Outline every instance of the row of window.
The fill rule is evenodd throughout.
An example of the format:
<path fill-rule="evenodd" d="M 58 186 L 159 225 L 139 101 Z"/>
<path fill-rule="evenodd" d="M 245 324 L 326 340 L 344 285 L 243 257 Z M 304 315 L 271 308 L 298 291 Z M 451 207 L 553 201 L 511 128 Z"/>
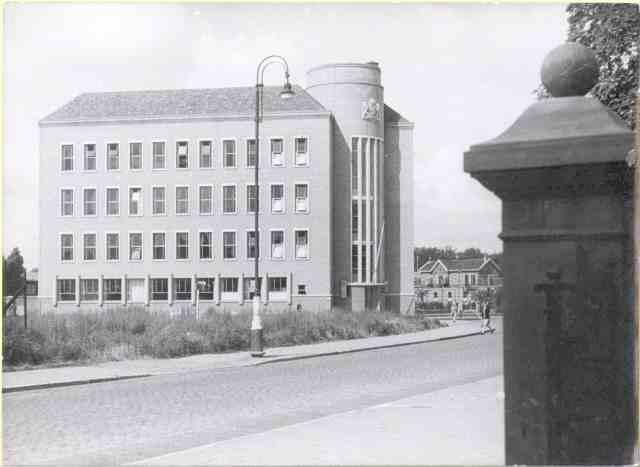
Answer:
<path fill-rule="evenodd" d="M 215 168 L 215 154 L 213 140 L 199 140 L 197 146 L 198 168 L 205 169 Z M 223 168 L 237 168 L 237 145 L 235 139 L 222 139 L 221 144 L 221 164 Z M 167 146 L 165 141 L 153 141 L 151 145 L 151 167 L 155 170 L 167 169 Z M 192 164 L 190 156 L 190 145 L 188 140 L 180 140 L 175 142 L 175 169 L 189 169 Z M 128 147 L 128 170 L 143 170 L 144 166 L 143 149 L 143 142 L 129 142 Z M 308 139 L 304 137 L 295 137 L 293 143 L 294 149 L 293 166 L 308 166 L 309 160 Z M 270 163 L 272 167 L 285 167 L 285 142 L 283 138 L 270 138 Z M 107 171 L 120 170 L 121 147 L 119 142 L 106 143 L 105 154 L 105 167 Z M 82 144 L 82 170 L 87 171 L 96 171 L 98 166 L 97 159 L 97 145 L 93 143 Z M 74 144 L 61 144 L 61 172 L 70 172 L 75 170 Z M 255 139 L 245 139 L 245 167 L 250 168 L 256 167 L 256 148 Z"/>
<path fill-rule="evenodd" d="M 127 278 L 125 282 L 126 298 L 127 303 L 146 303 L 148 294 L 149 301 L 169 301 L 169 278 L 149 278 L 147 291 L 144 279 Z M 81 278 L 77 283 L 75 279 L 57 279 L 56 289 L 57 302 L 75 302 L 77 297 L 82 302 L 97 302 L 100 298 L 99 279 L 93 278 Z M 194 284 L 191 278 L 173 278 L 171 296 L 174 301 L 189 301 L 196 297 L 200 300 L 214 300 L 214 290 L 215 278 L 211 277 L 198 277 Z M 104 278 L 103 283 L 103 302 L 121 302 L 123 297 L 123 278 Z M 220 277 L 220 297 L 223 301 L 227 299 L 238 300 L 240 277 Z M 287 277 L 270 277 L 267 282 L 267 291 L 270 300 L 286 298 L 288 291 Z M 249 300 L 254 289 L 255 278 L 243 278 L 243 299 Z M 307 295 L 307 290 L 306 284 L 298 284 L 297 289 L 298 295 Z M 262 277 L 257 283 L 262 287 Z M 79 291 L 75 288 L 79 283 Z M 78 291 L 79 297 L 75 296 Z"/>
<path fill-rule="evenodd" d="M 271 229 L 269 233 L 269 258 L 273 260 L 286 260 L 285 241 L 285 229 Z M 233 230 L 226 230 L 222 232 L 221 244 L 222 258 L 226 260 L 238 259 L 238 232 Z M 293 229 L 294 247 L 293 258 L 300 260 L 309 259 L 309 229 Z M 213 232 L 200 230 L 198 234 L 197 246 L 198 252 L 196 257 L 202 260 L 212 260 L 214 256 L 214 247 Z M 151 232 L 151 259 L 156 260 L 168 260 L 167 232 Z M 174 260 L 191 260 L 190 231 L 177 231 L 175 235 L 175 241 Z M 128 252 L 127 257 L 129 261 L 142 261 L 144 257 L 143 232 L 128 232 Z M 105 261 L 117 261 L 121 260 L 120 232 L 105 232 Z M 96 261 L 98 257 L 98 247 L 97 232 L 88 232 L 81 235 L 83 261 Z M 75 261 L 74 240 L 74 233 L 60 233 L 60 258 L 62 262 L 71 262 Z M 255 259 L 256 251 L 256 241 L 255 230 L 247 230 L 245 240 L 245 254 L 247 259 Z"/>
<path fill-rule="evenodd" d="M 214 190 L 213 185 L 197 185 L 197 210 L 199 215 L 212 215 L 214 211 Z M 221 213 L 226 214 L 234 214 L 238 213 L 237 184 L 223 184 L 221 195 Z M 166 186 L 151 186 L 151 215 L 167 215 L 167 209 L 168 199 Z M 191 214 L 190 189 L 189 185 L 176 185 L 175 190 L 175 199 L 174 214 L 179 215 L 187 215 Z M 279 183 L 273 183 L 269 185 L 270 197 L 270 209 L 272 213 L 286 213 L 285 184 Z M 144 212 L 143 205 L 143 186 L 129 186 L 128 191 L 128 216 L 142 216 Z M 297 213 L 309 213 L 309 188 L 308 183 L 294 183 L 294 203 L 293 210 Z M 98 210 L 98 202 L 97 189 L 92 187 L 81 188 L 82 196 L 82 216 L 97 216 Z M 106 187 L 105 192 L 104 212 L 106 216 L 120 216 L 120 187 Z M 75 216 L 75 188 L 60 188 L 60 215 L 64 217 Z M 246 213 L 255 213 L 256 206 L 258 201 L 254 184 L 247 184 L 245 189 L 246 199 Z"/>

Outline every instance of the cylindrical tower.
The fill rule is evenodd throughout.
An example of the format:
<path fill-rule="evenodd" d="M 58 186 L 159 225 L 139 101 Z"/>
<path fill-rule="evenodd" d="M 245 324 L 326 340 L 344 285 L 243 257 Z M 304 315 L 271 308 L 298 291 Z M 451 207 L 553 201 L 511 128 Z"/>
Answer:
<path fill-rule="evenodd" d="M 344 296 L 344 282 L 348 284 L 351 310 L 375 309 L 380 307 L 381 287 L 384 277 L 382 242 L 384 211 L 384 165 L 383 161 L 384 143 L 384 102 L 380 68 L 375 61 L 362 64 L 344 63 L 323 65 L 312 69 L 307 74 L 308 92 L 334 115 L 332 189 L 333 225 L 333 250 L 332 265 L 335 291 L 342 290 Z"/>

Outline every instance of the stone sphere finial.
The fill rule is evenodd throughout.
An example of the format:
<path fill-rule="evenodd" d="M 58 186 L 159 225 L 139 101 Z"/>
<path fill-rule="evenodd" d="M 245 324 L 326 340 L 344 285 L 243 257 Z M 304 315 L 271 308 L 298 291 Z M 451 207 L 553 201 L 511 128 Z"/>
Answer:
<path fill-rule="evenodd" d="M 589 48 L 577 43 L 570 42 L 559 46 L 550 51 L 545 58 L 541 68 L 541 79 L 543 84 L 553 97 L 583 96 L 597 83 L 599 75 L 599 69 L 595 53 Z"/>

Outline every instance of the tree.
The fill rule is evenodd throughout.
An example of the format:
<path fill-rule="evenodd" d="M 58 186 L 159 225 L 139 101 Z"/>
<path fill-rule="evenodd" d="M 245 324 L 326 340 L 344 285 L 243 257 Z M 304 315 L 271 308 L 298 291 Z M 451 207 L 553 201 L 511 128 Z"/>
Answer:
<path fill-rule="evenodd" d="M 23 286 L 25 273 L 24 261 L 19 249 L 15 246 L 7 258 L 3 257 L 3 296 L 12 296 Z"/>
<path fill-rule="evenodd" d="M 599 81 L 589 94 L 594 96 L 616 113 L 633 129 L 635 125 L 635 99 L 639 82 L 638 59 L 640 36 L 640 9 L 637 4 L 629 3 L 570 3 L 566 9 L 568 16 L 568 41 L 579 43 L 593 49 L 600 65 L 600 74 Z M 538 97 L 547 97 L 546 92 L 539 90 Z"/>

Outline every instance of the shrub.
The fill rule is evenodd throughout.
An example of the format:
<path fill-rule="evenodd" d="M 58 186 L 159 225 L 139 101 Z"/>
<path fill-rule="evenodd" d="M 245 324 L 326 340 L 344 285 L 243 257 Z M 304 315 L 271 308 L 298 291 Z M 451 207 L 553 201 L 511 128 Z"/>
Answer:
<path fill-rule="evenodd" d="M 3 340 L 3 356 L 5 364 L 16 365 L 30 364 L 34 365 L 39 364 L 45 361 L 47 356 L 45 350 L 45 336 L 35 330 L 27 329 L 16 329 L 15 332 L 5 336 Z"/>

